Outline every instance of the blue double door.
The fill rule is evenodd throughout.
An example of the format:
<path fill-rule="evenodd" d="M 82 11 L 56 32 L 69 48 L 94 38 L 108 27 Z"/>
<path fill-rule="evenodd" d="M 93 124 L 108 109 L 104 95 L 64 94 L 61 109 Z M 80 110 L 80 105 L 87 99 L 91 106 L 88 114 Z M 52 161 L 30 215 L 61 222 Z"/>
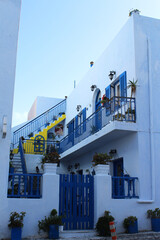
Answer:
<path fill-rule="evenodd" d="M 59 214 L 63 216 L 64 230 L 75 230 L 80 229 L 78 230 L 89 229 L 93 229 L 94 225 L 94 177 L 90 175 L 83 175 L 77 174 L 79 175 L 60 175 L 60 189 Z"/>

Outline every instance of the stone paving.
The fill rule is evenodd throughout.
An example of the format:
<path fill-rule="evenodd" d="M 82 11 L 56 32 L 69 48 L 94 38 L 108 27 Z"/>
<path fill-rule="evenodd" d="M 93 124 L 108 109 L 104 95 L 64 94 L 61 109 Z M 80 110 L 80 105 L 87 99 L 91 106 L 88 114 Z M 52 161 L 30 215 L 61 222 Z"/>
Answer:
<path fill-rule="evenodd" d="M 96 236 L 96 233 L 94 232 L 86 233 L 88 232 L 83 232 L 69 233 L 65 233 L 65 231 L 62 235 L 61 233 L 60 236 L 59 240 L 112 240 L 112 238 L 110 237 L 102 237 Z M 141 232 L 137 234 L 118 234 L 117 236 L 117 240 L 153 240 L 158 239 L 160 240 L 160 232 Z M 22 240 L 49 240 L 46 238 L 25 238 Z"/>

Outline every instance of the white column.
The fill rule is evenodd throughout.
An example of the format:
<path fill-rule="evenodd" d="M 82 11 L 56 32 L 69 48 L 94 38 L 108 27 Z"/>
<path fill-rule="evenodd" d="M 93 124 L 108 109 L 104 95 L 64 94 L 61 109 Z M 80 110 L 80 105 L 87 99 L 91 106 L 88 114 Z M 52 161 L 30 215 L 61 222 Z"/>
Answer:
<path fill-rule="evenodd" d="M 56 174 L 55 165 L 53 164 L 47 164 L 47 166 L 44 166 L 43 182 L 42 187 L 42 198 L 50 208 L 52 211 L 52 209 L 56 209 L 58 213 L 59 209 L 59 175 Z"/>
<path fill-rule="evenodd" d="M 94 223 L 96 224 L 99 217 L 103 216 L 105 211 L 108 210 L 107 206 L 109 206 L 108 204 L 110 201 L 112 197 L 112 190 L 111 181 L 111 177 L 112 176 L 108 175 L 107 170 L 105 175 L 104 172 L 102 174 L 98 172 L 94 177 Z"/>

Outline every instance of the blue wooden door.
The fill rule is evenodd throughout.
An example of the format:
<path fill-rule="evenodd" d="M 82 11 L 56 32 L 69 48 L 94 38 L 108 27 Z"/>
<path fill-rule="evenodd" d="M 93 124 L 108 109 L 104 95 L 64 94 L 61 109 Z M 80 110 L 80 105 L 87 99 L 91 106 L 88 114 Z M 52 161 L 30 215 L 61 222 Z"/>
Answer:
<path fill-rule="evenodd" d="M 94 216 L 94 180 L 93 176 L 89 175 L 60 175 L 60 191 L 59 214 L 65 216 L 63 219 L 64 226 L 64 230 L 72 230 L 81 229 L 79 230 L 88 229 L 93 229 L 94 225 L 94 220 L 93 222 Z"/>
<path fill-rule="evenodd" d="M 95 126 L 97 131 L 101 129 L 102 127 L 102 110 L 101 105 L 100 90 L 97 94 L 95 104 Z"/>
<path fill-rule="evenodd" d="M 114 198 L 124 198 L 124 182 L 123 175 L 124 177 L 123 170 L 123 158 L 122 158 L 115 160 L 113 163 L 114 178 L 113 187 L 113 192 Z"/>

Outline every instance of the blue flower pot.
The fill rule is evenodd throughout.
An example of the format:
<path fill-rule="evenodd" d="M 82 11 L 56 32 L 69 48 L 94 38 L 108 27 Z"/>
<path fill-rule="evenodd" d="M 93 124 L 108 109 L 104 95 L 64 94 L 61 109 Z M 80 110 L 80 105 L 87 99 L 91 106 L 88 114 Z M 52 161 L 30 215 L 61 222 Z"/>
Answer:
<path fill-rule="evenodd" d="M 151 219 L 152 231 L 159 232 L 160 232 L 160 218 L 153 218 Z"/>
<path fill-rule="evenodd" d="M 59 225 L 50 225 L 49 228 L 49 239 L 58 239 L 59 237 Z"/>
<path fill-rule="evenodd" d="M 138 233 L 138 224 L 137 219 L 134 223 L 129 225 L 128 228 L 128 233 L 132 234 L 133 233 Z"/>
<path fill-rule="evenodd" d="M 22 228 L 20 227 L 14 227 L 16 228 L 12 228 L 11 231 L 11 240 L 21 240 L 22 230 Z"/>

